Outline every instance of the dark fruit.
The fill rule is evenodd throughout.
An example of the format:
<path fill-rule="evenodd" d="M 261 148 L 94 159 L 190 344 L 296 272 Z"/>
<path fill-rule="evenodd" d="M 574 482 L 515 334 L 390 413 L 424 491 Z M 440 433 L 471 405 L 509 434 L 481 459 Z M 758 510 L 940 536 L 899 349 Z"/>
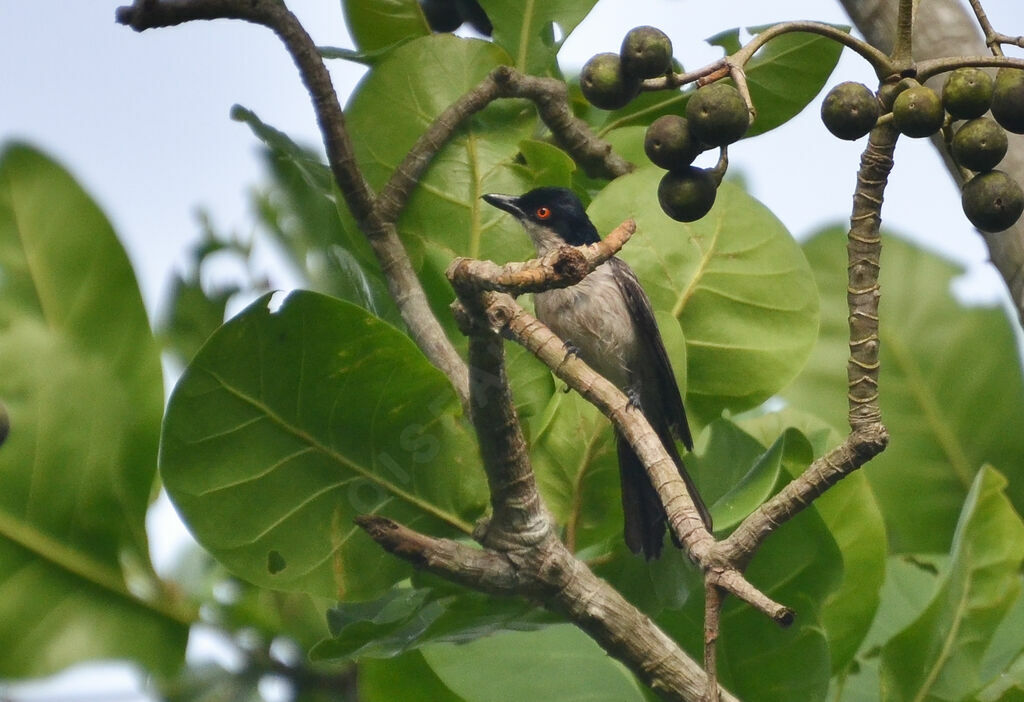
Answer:
<path fill-rule="evenodd" d="M 672 44 L 668 36 L 659 29 L 649 26 L 640 26 L 629 31 L 621 45 L 620 56 L 623 68 L 626 72 L 641 79 L 658 77 L 664 74 L 671 68 Z"/>
<path fill-rule="evenodd" d="M 991 110 L 993 116 L 999 124 L 1009 131 L 1020 134 L 1024 134 L 1024 69 L 1008 68 L 1004 67 L 998 70 L 994 84 Z"/>
<path fill-rule="evenodd" d="M 583 95 L 590 103 L 599 108 L 611 110 L 623 107 L 639 92 L 639 80 L 624 73 L 618 53 L 605 52 L 594 56 L 584 66 L 580 79 Z"/>
<path fill-rule="evenodd" d="M 905 90 L 896 97 L 892 108 L 894 126 L 904 135 L 915 138 L 926 137 L 936 133 L 942 126 L 945 118 L 945 113 L 939 96 L 928 87 L 919 85 Z"/>
<path fill-rule="evenodd" d="M 420 0 L 420 5 L 429 27 L 436 32 L 451 32 L 458 28 L 463 22 L 462 17 L 453 0 Z"/>
<path fill-rule="evenodd" d="M 644 147 L 648 158 L 657 166 L 671 170 L 680 170 L 691 163 L 700 152 L 699 145 L 690 133 L 686 119 L 677 115 L 664 115 L 653 122 L 648 128 L 645 136 Z"/>
<path fill-rule="evenodd" d="M 994 120 L 983 117 L 968 121 L 960 127 L 953 138 L 951 147 L 953 155 L 958 164 L 973 171 L 990 171 L 1000 162 L 1007 152 L 1008 142 L 1006 132 Z"/>
<path fill-rule="evenodd" d="M 739 140 L 746 132 L 749 126 L 749 113 L 746 105 L 736 88 L 725 83 L 716 83 L 700 88 L 689 100 L 686 107 L 686 116 L 692 134 L 703 144 L 710 146 L 724 146 Z"/>
<path fill-rule="evenodd" d="M 659 203 L 667 215 L 673 219 L 683 222 L 696 221 L 708 213 L 715 201 L 717 190 L 717 184 L 713 176 L 706 170 L 691 166 L 679 171 L 668 171 L 659 182 L 658 193 Z"/>
<path fill-rule="evenodd" d="M 962 206 L 966 215 L 973 225 L 982 231 L 991 233 L 1005 230 L 1016 222 L 1024 211 L 1024 193 L 1015 180 L 1002 171 L 994 170 L 984 173 L 978 174 L 964 185 L 962 191 Z"/>
<path fill-rule="evenodd" d="M 836 137 L 846 140 L 856 140 L 867 134 L 874 126 L 879 116 L 880 110 L 878 100 L 872 91 L 865 85 L 853 82 L 844 82 L 834 87 L 823 100 L 821 111 L 821 117 L 827 129 Z"/>
<path fill-rule="evenodd" d="M 958 69 L 949 74 L 942 90 L 942 102 L 946 111 L 956 119 L 971 119 L 979 117 L 988 111 L 992 101 L 993 89 L 993 80 L 986 72 L 979 68 L 968 67 Z"/>

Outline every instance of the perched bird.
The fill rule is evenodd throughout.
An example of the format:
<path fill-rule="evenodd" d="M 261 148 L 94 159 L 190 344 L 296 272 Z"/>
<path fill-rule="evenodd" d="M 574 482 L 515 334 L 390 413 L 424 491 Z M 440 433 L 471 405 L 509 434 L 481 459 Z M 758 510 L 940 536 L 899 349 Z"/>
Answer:
<path fill-rule="evenodd" d="M 632 403 L 642 411 L 676 465 L 706 526 L 711 529 L 711 517 L 683 463 L 675 444 L 675 437 L 692 450 L 692 439 L 679 390 L 649 300 L 632 270 L 623 260 L 613 256 L 574 286 L 535 293 L 536 316 L 566 342 L 567 348 L 628 395 Z M 563 245 L 589 245 L 601 240 L 577 196 L 569 189 L 544 186 L 520 196 L 485 194 L 484 201 L 513 215 L 522 224 L 540 256 Z M 666 523 L 666 513 L 642 463 L 623 436 L 616 432 L 622 496 L 625 541 L 631 551 L 651 559 L 660 556 Z"/>

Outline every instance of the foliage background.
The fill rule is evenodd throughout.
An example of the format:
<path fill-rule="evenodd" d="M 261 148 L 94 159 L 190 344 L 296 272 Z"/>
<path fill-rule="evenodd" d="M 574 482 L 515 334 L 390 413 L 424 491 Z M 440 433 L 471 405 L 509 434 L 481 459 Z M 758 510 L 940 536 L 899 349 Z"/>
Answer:
<path fill-rule="evenodd" d="M 33 11 L 48 12 L 43 21 L 14 13 L 29 11 L 8 1 L 5 13 L 17 19 L 3 25 L 12 34 L 1 48 L 6 64 L 26 66 L 14 73 L 12 109 L 0 113 L 0 136 L 28 136 L 66 160 L 111 213 L 118 231 L 125 237 L 153 317 L 168 283 L 168 264 L 182 264 L 198 230 L 182 203 L 210 205 L 216 229 L 236 231 L 245 239 L 253 225 L 246 195 L 237 188 L 260 181 L 261 161 L 251 158 L 255 143 L 248 130 L 224 117 L 229 104 L 236 101 L 251 107 L 267 121 L 316 143 L 307 101 L 282 50 L 266 32 L 232 22 L 138 35 L 113 25 L 110 8 L 49 7 L 37 2 Z M 819 126 L 814 109 L 781 130 L 736 148 L 731 172 L 744 174 L 753 189 L 797 235 L 812 231 L 821 220 L 844 219 L 859 147 L 832 141 Z M 926 145 L 904 140 L 885 213 L 886 222 L 910 233 L 924 232 L 927 244 L 978 262 L 980 245 L 956 206 L 957 194 L 943 174 L 935 178 L 937 160 Z M 707 37 L 729 25 L 714 13 L 696 17 L 680 12 L 679 1 L 639 8 L 631 3 L 628 22 L 596 16 L 578 32 L 588 44 L 567 47 L 568 63 L 578 63 L 594 52 L 617 46 L 623 27 L 646 22 L 662 26 L 676 41 L 677 55 L 693 66 L 709 55 L 694 37 Z M 774 3 L 769 15 L 747 3 L 735 3 L 746 24 L 803 16 L 842 22 L 842 12 L 818 3 Z M 26 65 L 19 50 L 32 25 L 69 49 L 61 53 L 90 59 L 60 62 L 59 70 L 47 69 L 44 60 Z M 295 7 L 321 43 L 345 45 L 336 6 L 325 15 L 325 2 Z M 789 153 L 807 151 L 804 140 L 814 139 L 821 162 L 847 164 L 846 169 L 814 168 L 814 177 L 802 179 Z M 278 286 L 292 279 L 288 267 L 272 262 L 273 249 L 266 249 L 257 261 Z M 992 1 L 989 14 L 1002 26 L 1024 26 L 1024 13 Z M 792 178 L 821 187 L 821 193 L 792 199 Z M 929 190 L 928 207 L 921 208 L 921 179 L 931 188 L 946 189 L 946 196 L 937 197 Z M 165 509 L 151 533 L 174 529 Z M 335 68 L 340 90 L 354 82 L 355 75 Z M 997 286 L 974 285 L 972 296 L 994 296 Z M 217 275 L 221 282 L 238 278 L 228 261 Z M 204 57 L 199 50 L 216 44 L 218 56 Z M 246 299 L 233 298 L 228 307 L 238 310 Z M 849 60 L 830 82 L 845 78 Z M 248 164 L 241 174 L 226 169 L 239 163 Z M 936 201 L 952 204 L 949 213 L 934 205 Z M 912 164 L 921 157 L 927 177 Z M 929 231 L 942 231 L 942 240 L 926 237 Z M 839 171 L 835 183 L 820 175 Z M 856 71 L 851 77 L 867 78 L 862 66 Z M 234 142 L 235 151 L 215 151 Z M 780 195 L 771 184 L 788 188 Z M 101 80 L 113 74 L 121 80 Z M 673 23 L 683 14 L 687 22 Z"/>

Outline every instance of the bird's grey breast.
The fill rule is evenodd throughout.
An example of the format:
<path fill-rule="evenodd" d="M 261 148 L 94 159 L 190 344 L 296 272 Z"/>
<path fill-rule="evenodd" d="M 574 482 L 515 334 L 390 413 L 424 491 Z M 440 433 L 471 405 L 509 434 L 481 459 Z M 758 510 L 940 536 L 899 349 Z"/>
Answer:
<path fill-rule="evenodd" d="M 613 268 L 605 262 L 577 284 L 566 288 L 546 291 L 535 294 L 535 306 L 538 318 L 564 340 L 577 348 L 580 356 L 586 363 L 621 389 L 626 389 L 630 382 L 630 369 L 635 365 L 639 352 L 633 318 L 616 280 Z"/>

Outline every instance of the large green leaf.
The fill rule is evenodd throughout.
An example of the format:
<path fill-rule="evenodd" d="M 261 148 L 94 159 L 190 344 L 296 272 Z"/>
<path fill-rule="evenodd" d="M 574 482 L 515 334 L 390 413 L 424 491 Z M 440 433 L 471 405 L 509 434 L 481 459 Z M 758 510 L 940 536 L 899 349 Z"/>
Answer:
<path fill-rule="evenodd" d="M 430 29 L 420 8 L 417 0 L 341 0 L 346 26 L 356 46 L 364 52 L 382 49 L 412 37 L 429 35 Z"/>
<path fill-rule="evenodd" d="M 944 583 L 929 606 L 919 618 L 884 646 L 882 658 L 882 685 L 890 700 L 961 700 L 978 691 L 986 681 L 981 678 L 982 663 L 988 644 L 1004 615 L 1020 593 L 1020 571 L 1024 556 L 1024 524 L 1004 493 L 1006 479 L 991 467 L 984 467 L 977 475 L 969 492 L 953 539 L 952 560 Z"/>
<path fill-rule="evenodd" d="M 536 699 L 565 700 L 586 700 L 590 702 L 643 702 L 644 698 L 636 682 L 625 668 L 613 660 L 577 627 L 566 624 L 531 632 L 506 632 L 461 645 L 435 644 L 421 649 L 427 662 L 444 684 L 467 702 L 517 702 Z"/>
<path fill-rule="evenodd" d="M 596 4 L 596 0 L 480 0 L 481 5 L 492 22 L 494 41 L 506 49 L 513 58 L 515 67 L 522 72 L 533 74 L 557 74 L 555 60 L 559 47 Z M 560 38 L 555 40 L 555 28 Z"/>
<path fill-rule="evenodd" d="M 815 501 L 815 506 L 839 547 L 843 561 L 843 574 L 840 586 L 828 597 L 822 610 L 822 622 L 828 639 L 833 671 L 838 671 L 850 663 L 868 632 L 880 600 L 879 592 L 886 574 L 887 543 L 883 518 L 869 484 L 863 472 L 857 472 L 840 482 Z M 794 448 L 784 454 L 783 465 L 794 478 L 806 469 L 812 458 L 818 458 L 841 440 L 837 432 L 822 421 L 789 408 L 742 422 L 741 427 L 755 435 L 766 447 L 780 435 L 794 439 L 786 443 Z M 810 439 L 812 454 L 802 452 L 797 437 Z"/>
<path fill-rule="evenodd" d="M 739 411 L 756 406 L 785 386 L 802 368 L 817 336 L 818 297 L 808 262 L 781 222 L 765 207 L 731 183 L 722 183 L 712 212 L 696 222 L 686 225 L 667 218 L 658 204 L 656 191 L 662 170 L 647 166 L 611 182 L 594 200 L 588 212 L 599 231 L 607 232 L 628 216 L 637 221 L 637 232 L 621 253 L 639 276 L 656 310 L 672 314 L 685 332 L 688 362 L 686 405 L 697 420 L 710 421 L 725 409 Z"/>
<path fill-rule="evenodd" d="M 182 661 L 189 617 L 130 594 L 121 563 L 135 563 L 152 578 L 144 520 L 154 481 L 162 392 L 159 356 L 130 264 L 105 216 L 65 170 L 39 152 L 25 145 L 10 145 L 0 155 L 0 369 L 0 395 L 10 411 L 11 433 L 0 451 L 0 654 L 0 677 L 48 674 L 77 661 L 98 657 L 129 657 L 161 673 L 173 671 Z"/>
<path fill-rule="evenodd" d="M 414 650 L 392 659 L 369 659 L 360 661 L 358 671 L 359 701 L 367 702 L 465 702 L 446 687 L 426 662 L 419 650 Z"/>
<path fill-rule="evenodd" d="M 718 668 L 721 682 L 740 698 L 763 701 L 822 700 L 829 682 L 829 647 L 821 619 L 823 607 L 840 582 L 843 569 L 842 553 L 815 506 L 811 506 L 775 531 L 758 552 L 746 572 L 747 579 L 771 597 L 795 609 L 797 616 L 793 627 L 782 629 L 759 612 L 734 598 L 727 599 L 723 608 L 718 649 Z M 681 610 L 659 613 L 656 620 L 694 656 L 700 658 L 703 648 L 703 593 L 699 572 L 689 571 L 690 580 L 685 587 L 698 594 L 688 600 Z M 754 440 L 752 445 L 743 445 L 741 450 L 751 459 L 759 455 L 762 446 Z M 781 479 L 776 488 L 785 483 Z"/>
<path fill-rule="evenodd" d="M 1024 455 L 1024 433 L 1018 430 L 1020 417 L 1024 415 L 1024 381 L 1014 339 L 1006 314 L 997 307 L 964 307 L 950 295 L 950 281 L 961 271 L 957 266 L 890 236 L 883 241 L 880 318 L 881 365 L 880 396 L 882 419 L 893 438 L 887 450 L 864 468 L 885 517 L 893 552 L 947 552 L 959 511 L 977 468 L 986 461 L 1004 468 L 1010 481 L 1007 493 L 1019 510 L 1024 506 L 1024 478 L 1020 457 Z M 804 250 L 812 264 L 822 296 L 822 322 L 819 342 L 803 374 L 781 394 L 796 407 L 816 414 L 837 427 L 846 427 L 848 335 L 846 239 L 842 229 L 828 229 L 805 243 Z M 913 486 L 914 500 L 906 499 L 908 486 Z"/>
<path fill-rule="evenodd" d="M 758 51 L 745 68 L 752 101 L 757 111 L 757 119 L 745 136 L 749 138 L 776 128 L 794 117 L 806 107 L 822 89 L 838 62 L 842 46 L 836 42 L 818 35 L 805 33 L 789 33 L 772 40 Z M 625 107 L 609 114 L 601 129 L 602 135 L 623 126 L 648 125 L 663 114 L 682 114 L 693 89 L 684 91 L 669 91 L 643 95 Z M 718 35 L 712 42 L 724 46 L 731 52 L 738 48 L 738 28 Z M 762 31 L 767 27 L 751 28 L 752 34 Z"/>
<path fill-rule="evenodd" d="M 328 611 L 327 616 L 331 637 L 319 643 L 310 653 L 312 659 L 372 658 L 389 658 L 426 644 L 442 642 L 463 643 L 506 629 L 523 630 L 535 629 L 553 621 L 553 616 L 525 599 L 493 596 L 458 587 L 453 593 L 446 583 L 440 588 L 411 588 L 404 584 L 397 585 L 380 598 L 372 602 L 340 603 Z"/>
<path fill-rule="evenodd" d="M 408 567 L 379 547 L 351 523 L 356 514 L 381 513 L 427 533 L 452 536 L 471 532 L 470 519 L 479 514 L 486 496 L 474 443 L 455 419 L 459 405 L 445 377 L 431 366 L 406 336 L 355 306 L 314 293 L 296 292 L 272 311 L 269 296 L 260 299 L 218 330 L 189 365 L 170 398 L 161 445 L 161 469 L 169 494 L 198 540 L 235 573 L 256 584 L 277 589 L 296 589 L 339 599 L 364 599 L 376 596 L 409 573 Z"/>

